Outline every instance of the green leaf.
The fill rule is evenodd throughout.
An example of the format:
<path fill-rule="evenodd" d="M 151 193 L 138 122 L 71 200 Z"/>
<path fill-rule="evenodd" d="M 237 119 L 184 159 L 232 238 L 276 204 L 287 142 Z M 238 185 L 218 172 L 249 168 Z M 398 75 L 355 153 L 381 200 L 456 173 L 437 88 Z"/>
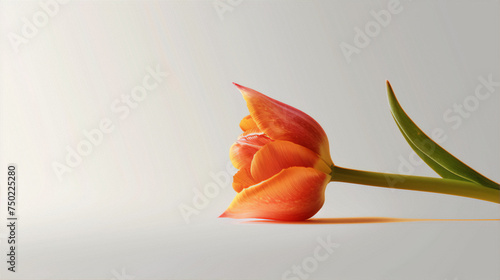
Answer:
<path fill-rule="evenodd" d="M 388 96 L 392 114 L 398 126 L 404 137 L 411 147 L 422 160 L 428 164 L 431 168 L 443 178 L 459 180 L 471 182 L 495 189 L 500 189 L 500 185 L 479 173 L 452 155 L 431 139 L 412 121 L 401 107 L 395 95 L 389 82 L 387 81 Z"/>

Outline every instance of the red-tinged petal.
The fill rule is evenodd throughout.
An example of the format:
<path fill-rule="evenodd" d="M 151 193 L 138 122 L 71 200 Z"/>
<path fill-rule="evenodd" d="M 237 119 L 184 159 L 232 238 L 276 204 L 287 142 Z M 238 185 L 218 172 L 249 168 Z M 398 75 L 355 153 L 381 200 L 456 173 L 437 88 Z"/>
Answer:
<path fill-rule="evenodd" d="M 261 130 L 274 140 L 283 140 L 292 142 L 305 147 L 320 155 L 323 160 L 329 165 L 333 164 L 330 156 L 328 140 L 326 134 L 320 125 L 311 117 L 305 113 L 293 107 L 269 97 L 252 89 L 236 84 L 234 84 L 238 87 L 247 103 L 248 108 L 251 116 L 259 128 Z"/>
<path fill-rule="evenodd" d="M 230 151 L 230 159 L 234 166 L 239 169 L 250 167 L 251 162 L 255 153 L 266 144 L 272 141 L 268 136 L 261 132 L 257 129 L 251 129 L 242 134 L 235 143 L 231 146 Z"/>
<path fill-rule="evenodd" d="M 239 125 L 240 127 L 243 131 L 247 131 L 251 129 L 258 129 L 258 128 L 255 122 L 252 118 L 251 115 L 247 115 L 249 116 L 244 117 L 241 121 Z"/>
<path fill-rule="evenodd" d="M 324 203 L 324 194 L 325 188 L 330 180 L 330 176 L 313 168 L 303 167 L 291 167 L 282 171 L 269 179 L 261 183 L 245 189 L 238 193 L 229 207 L 220 217 L 241 218 L 258 218 L 279 220 L 296 221 L 306 220 L 318 212 Z"/>
<path fill-rule="evenodd" d="M 251 176 L 258 182 L 264 181 L 278 173 L 282 170 L 291 167 L 297 166 L 314 168 L 326 174 L 332 173 L 330 167 L 314 152 L 300 145 L 287 141 L 283 141 L 277 140 L 266 145 L 256 152 L 251 163 Z"/>
<path fill-rule="evenodd" d="M 234 190 L 237 192 L 239 192 L 246 188 L 247 188 L 258 183 L 258 182 L 254 180 L 250 172 L 250 168 L 246 168 L 239 170 L 233 177 L 233 181 L 232 185 Z"/>

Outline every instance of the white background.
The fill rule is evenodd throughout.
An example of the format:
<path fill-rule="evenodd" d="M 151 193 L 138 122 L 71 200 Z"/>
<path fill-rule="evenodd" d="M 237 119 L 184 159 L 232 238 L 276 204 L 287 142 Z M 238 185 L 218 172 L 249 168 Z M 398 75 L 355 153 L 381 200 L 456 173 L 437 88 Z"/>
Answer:
<path fill-rule="evenodd" d="M 22 30 L 44 12 L 39 2 L 0 1 L 0 155 L 1 169 L 0 217 L 6 222 L 6 172 L 8 164 L 15 163 L 18 169 L 18 261 L 16 274 L 8 271 L 5 261 L 0 267 L 0 279 L 195 279 L 281 279 L 283 273 L 313 255 L 319 239 L 329 238 L 340 246 L 308 274 L 309 279 L 500 279 L 500 223 L 496 221 L 433 221 L 400 223 L 316 224 L 258 224 L 218 218 L 235 196 L 229 182 L 217 182 L 211 174 L 227 174 L 228 149 L 240 132 L 238 123 L 249 111 L 232 81 L 250 87 L 311 114 L 323 127 L 329 137 L 333 162 L 340 166 L 366 170 L 429 176 L 437 176 L 429 167 L 410 163 L 411 150 L 391 117 L 384 82 L 389 79 L 404 109 L 427 134 L 441 128 L 447 137 L 442 146 L 487 177 L 500 182 L 500 136 L 499 85 L 458 125 L 442 118 L 446 111 L 472 98 L 482 76 L 500 82 L 499 1 L 400 1 L 398 13 L 348 62 L 340 47 L 342 42 L 354 46 L 355 27 L 363 30 L 375 18 L 369 13 L 388 9 L 388 1 L 219 1 L 78 1 L 61 4 L 27 39 Z M 459 197 L 332 183 L 327 188 L 325 205 L 314 218 L 377 217 L 440 219 L 499 219 L 499 206 L 492 203 Z M 98 128 L 101 120 L 108 118 L 115 130 L 104 135 L 102 142 L 59 180 L 53 167 L 55 161 L 64 165 L 68 147 L 74 150 L 85 138 L 84 132 Z M 169 73 L 126 118 L 111 109 L 112 104 L 141 84 L 149 66 Z M 212 182 L 218 184 L 220 192 L 195 214 L 184 219 L 179 207 L 193 206 L 194 193 Z M 7 227 L 0 226 L 0 260 L 6 259 Z M 12 38 L 25 38 L 17 47 Z"/>

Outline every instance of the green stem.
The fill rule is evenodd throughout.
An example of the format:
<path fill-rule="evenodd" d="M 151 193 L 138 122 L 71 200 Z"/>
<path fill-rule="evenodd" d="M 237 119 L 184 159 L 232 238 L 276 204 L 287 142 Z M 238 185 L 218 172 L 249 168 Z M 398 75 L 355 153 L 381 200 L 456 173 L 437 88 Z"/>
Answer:
<path fill-rule="evenodd" d="M 430 192 L 453 195 L 483 200 L 496 203 L 500 203 L 500 191 L 495 189 L 489 188 L 476 184 L 458 180 L 427 177 L 382 173 L 356 170 L 333 166 L 332 171 L 332 177 L 331 181 L 351 183 L 407 190 Z"/>

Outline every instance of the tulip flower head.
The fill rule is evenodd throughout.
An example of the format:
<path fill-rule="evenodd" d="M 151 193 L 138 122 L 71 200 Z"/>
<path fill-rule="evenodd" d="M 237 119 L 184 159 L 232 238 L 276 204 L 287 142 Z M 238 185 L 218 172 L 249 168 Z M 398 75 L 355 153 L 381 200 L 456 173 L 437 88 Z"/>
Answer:
<path fill-rule="evenodd" d="M 242 218 L 258 218 L 291 221 L 306 220 L 318 212 L 324 203 L 324 194 L 326 185 L 330 182 L 333 164 L 330 156 L 328 139 L 322 127 L 310 116 L 295 108 L 267 96 L 252 89 L 235 84 L 241 92 L 251 113 L 240 122 L 240 128 L 244 131 L 230 149 L 230 158 L 233 164 L 239 170 L 233 177 L 233 187 L 237 194 L 227 210 L 219 217 Z"/>

